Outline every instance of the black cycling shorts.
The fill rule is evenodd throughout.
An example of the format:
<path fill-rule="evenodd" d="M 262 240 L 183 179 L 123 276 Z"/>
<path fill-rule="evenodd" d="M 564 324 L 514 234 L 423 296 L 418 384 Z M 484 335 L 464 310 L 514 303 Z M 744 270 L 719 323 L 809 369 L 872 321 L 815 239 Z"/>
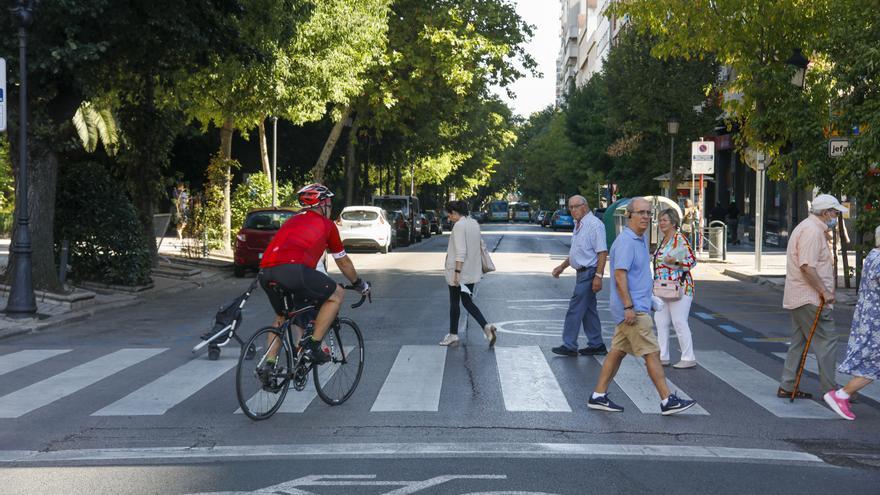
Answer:
<path fill-rule="evenodd" d="M 269 282 L 275 282 L 285 289 L 296 300 L 316 301 L 319 305 L 326 301 L 335 292 L 337 285 L 330 277 L 323 273 L 300 264 L 283 264 L 263 269 L 260 281 L 262 287 L 266 293 L 276 314 L 284 317 L 284 303 L 281 296 L 269 286 Z"/>

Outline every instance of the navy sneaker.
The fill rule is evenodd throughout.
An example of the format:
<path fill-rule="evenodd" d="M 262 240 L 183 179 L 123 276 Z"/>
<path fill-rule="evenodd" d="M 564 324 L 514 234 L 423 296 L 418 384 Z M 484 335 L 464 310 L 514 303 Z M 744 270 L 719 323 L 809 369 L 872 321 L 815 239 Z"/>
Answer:
<path fill-rule="evenodd" d="M 594 347 L 592 346 L 588 346 L 579 350 L 578 353 L 583 356 L 594 355 L 606 355 L 608 351 L 604 343 Z"/>
<path fill-rule="evenodd" d="M 618 405 L 611 401 L 607 394 L 594 399 L 592 395 L 588 401 L 588 408 L 592 409 L 605 411 L 612 412 L 623 412 L 624 408 Z"/>
<path fill-rule="evenodd" d="M 551 351 L 556 354 L 566 356 L 577 356 L 578 354 L 577 350 L 572 350 L 568 348 L 563 345 L 556 347 L 552 348 Z"/>
<path fill-rule="evenodd" d="M 680 413 L 696 405 L 696 401 L 678 398 L 674 393 L 669 395 L 666 406 L 661 403 L 661 415 L 671 415 Z"/>

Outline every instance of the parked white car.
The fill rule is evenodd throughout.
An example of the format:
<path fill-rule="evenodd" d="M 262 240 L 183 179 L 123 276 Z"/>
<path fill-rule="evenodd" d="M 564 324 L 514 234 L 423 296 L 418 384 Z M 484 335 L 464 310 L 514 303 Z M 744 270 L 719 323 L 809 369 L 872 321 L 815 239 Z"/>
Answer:
<path fill-rule="evenodd" d="M 344 208 L 336 222 L 344 246 L 348 247 L 377 249 L 383 254 L 388 252 L 392 246 L 392 229 L 384 210 L 380 207 L 370 206 L 350 206 Z"/>

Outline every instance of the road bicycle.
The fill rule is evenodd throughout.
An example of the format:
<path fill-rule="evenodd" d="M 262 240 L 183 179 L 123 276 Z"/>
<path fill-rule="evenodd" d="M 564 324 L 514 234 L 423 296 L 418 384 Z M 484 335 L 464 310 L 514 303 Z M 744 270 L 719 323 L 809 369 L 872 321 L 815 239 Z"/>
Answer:
<path fill-rule="evenodd" d="M 349 318 L 337 316 L 324 336 L 322 346 L 331 358 L 329 362 L 318 365 L 306 357 L 305 350 L 298 346 L 299 339 L 294 336 L 295 326 L 306 329 L 304 335 L 309 335 L 319 305 L 314 301 L 294 301 L 292 295 L 277 284 L 270 283 L 270 288 L 281 295 L 285 306 L 286 319 L 280 327 L 265 327 L 257 331 L 243 348 L 256 350 L 253 359 L 248 359 L 245 353 L 240 354 L 236 371 L 236 393 L 242 411 L 252 420 L 265 420 L 272 416 L 281 406 L 291 385 L 297 391 L 304 390 L 311 374 L 317 394 L 326 404 L 334 406 L 342 404 L 353 394 L 360 380 L 364 364 L 364 344 L 362 334 L 357 324 Z M 368 293 L 350 307 L 358 309 L 370 297 Z M 277 357 L 274 365 L 268 365 L 267 358 L 274 353 Z M 342 286 L 347 290 L 357 290 L 352 286 Z"/>

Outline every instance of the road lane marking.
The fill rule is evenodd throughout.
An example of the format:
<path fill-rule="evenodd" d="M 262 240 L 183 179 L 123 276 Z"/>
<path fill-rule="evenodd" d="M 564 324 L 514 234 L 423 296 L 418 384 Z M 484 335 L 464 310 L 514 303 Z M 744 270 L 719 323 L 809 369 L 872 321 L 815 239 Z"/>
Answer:
<path fill-rule="evenodd" d="M 400 349 L 393 365 L 376 399 L 371 408 L 371 412 L 412 411 L 438 411 L 441 390 L 445 366 L 447 347 L 435 345 L 403 345 Z"/>
<path fill-rule="evenodd" d="M 880 402 L 880 383 L 876 382 L 873 382 L 859 391 L 858 394 L 872 399 L 876 401 Z M 815 356 L 812 354 L 808 354 L 805 366 L 806 370 L 818 375 L 818 365 Z M 839 384 L 846 384 L 853 376 L 838 372 L 835 368 L 836 380 Z M 786 359 L 787 353 L 783 352 L 773 352 L 775 356 L 780 357 L 783 361 Z"/>
<path fill-rule="evenodd" d="M 509 411 L 571 412 L 571 409 L 540 347 L 536 346 L 526 346 L 508 347 L 495 347 L 495 354 L 505 407 Z"/>
<path fill-rule="evenodd" d="M 66 353 L 71 351 L 71 349 L 47 349 L 45 350 L 24 350 L 0 356 L 0 375 L 14 371 L 58 355 Z"/>
<path fill-rule="evenodd" d="M 627 356 L 622 361 L 618 371 L 614 378 L 615 382 L 643 414 L 661 414 L 660 401 L 656 388 L 647 373 L 647 369 L 642 359 Z M 682 399 L 692 399 L 688 395 L 667 378 L 667 387 Z M 702 415 L 710 415 L 707 411 L 698 404 L 679 414 Z M 605 356 L 593 356 L 600 364 L 604 364 Z"/>
<path fill-rule="evenodd" d="M 159 415 L 165 414 L 168 410 L 194 394 L 224 374 L 236 365 L 240 349 L 232 347 L 229 352 L 223 353 L 220 359 L 213 361 L 206 359 L 195 359 L 167 373 L 123 398 L 93 413 L 92 416 L 136 416 Z"/>
<path fill-rule="evenodd" d="M 179 447 L 119 448 L 43 451 L 0 451 L 0 464 L 21 464 L 92 461 L 115 462 L 121 460 L 180 459 L 221 459 L 254 457 L 289 458 L 369 458 L 403 459 L 410 458 L 567 458 L 652 458 L 665 460 L 710 459 L 761 463 L 794 462 L 824 465 L 824 461 L 815 455 L 798 451 L 673 444 L 667 445 L 653 444 L 502 443 L 371 443 L 243 445 L 202 447 L 184 446 Z"/>
<path fill-rule="evenodd" d="M 61 373 L 9 394 L 0 398 L 0 418 L 16 418 L 63 398 L 131 366 L 167 350 L 163 348 L 140 348 L 136 349 L 122 349 L 80 365 Z"/>
<path fill-rule="evenodd" d="M 719 325 L 719 328 L 729 333 L 741 333 L 741 331 L 737 328 L 730 325 L 722 324 L 724 325 Z"/>
<path fill-rule="evenodd" d="M 715 320 L 714 316 L 711 315 L 707 313 L 701 312 L 695 312 L 694 314 L 700 318 L 704 320 Z"/>
<path fill-rule="evenodd" d="M 778 398 L 775 393 L 780 382 L 758 371 L 732 356 L 722 351 L 700 351 L 699 365 L 774 415 L 781 418 L 832 419 L 836 419 L 837 415 L 825 407 L 811 400 L 798 400 L 792 403 L 785 399 Z"/>

